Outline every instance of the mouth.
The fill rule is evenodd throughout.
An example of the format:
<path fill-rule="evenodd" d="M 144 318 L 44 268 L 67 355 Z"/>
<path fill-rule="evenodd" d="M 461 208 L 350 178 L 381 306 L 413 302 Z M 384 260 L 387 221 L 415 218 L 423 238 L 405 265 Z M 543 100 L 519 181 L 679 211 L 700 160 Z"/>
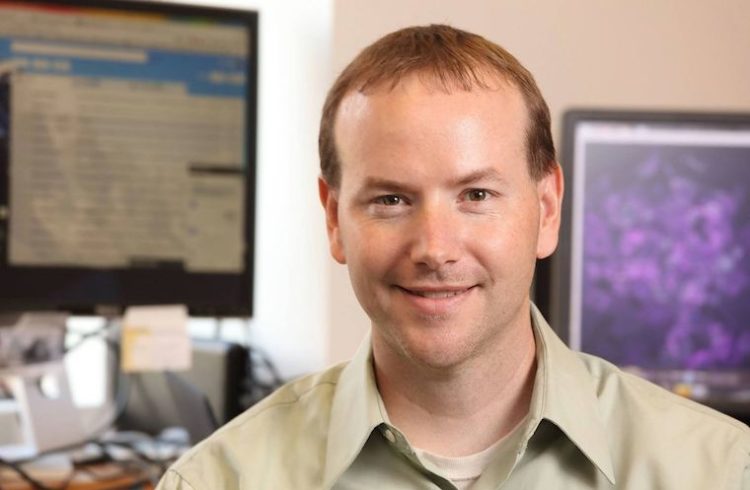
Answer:
<path fill-rule="evenodd" d="M 398 288 L 408 294 L 430 299 L 443 299 L 458 296 L 467 292 L 476 286 L 451 288 L 407 288 L 398 286 Z"/>
<path fill-rule="evenodd" d="M 432 318 L 438 317 L 443 318 L 448 318 L 459 311 L 464 303 L 472 296 L 471 292 L 479 285 L 474 285 L 470 286 L 446 286 L 424 287 L 410 287 L 396 286 L 396 289 L 402 293 L 407 305 L 421 316 Z"/>

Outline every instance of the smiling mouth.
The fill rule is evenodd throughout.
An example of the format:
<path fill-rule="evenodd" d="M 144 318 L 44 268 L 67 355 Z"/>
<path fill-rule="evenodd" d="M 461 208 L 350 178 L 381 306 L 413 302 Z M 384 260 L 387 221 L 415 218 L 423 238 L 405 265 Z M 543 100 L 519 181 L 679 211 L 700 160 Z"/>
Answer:
<path fill-rule="evenodd" d="M 420 289 L 412 289 L 401 287 L 398 288 L 400 289 L 408 294 L 430 299 L 442 299 L 454 297 L 465 293 L 471 290 L 474 286 L 468 287 L 458 289 L 454 288 L 448 289 L 432 289 L 428 290 Z"/>

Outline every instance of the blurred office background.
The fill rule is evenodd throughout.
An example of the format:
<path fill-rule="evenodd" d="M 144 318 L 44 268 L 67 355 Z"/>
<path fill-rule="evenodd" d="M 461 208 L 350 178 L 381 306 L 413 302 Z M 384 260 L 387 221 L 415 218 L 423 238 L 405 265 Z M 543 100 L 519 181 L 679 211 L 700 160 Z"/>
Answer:
<path fill-rule="evenodd" d="M 318 203 L 316 180 L 318 175 L 317 136 L 320 111 L 327 89 L 339 71 L 361 49 L 387 32 L 413 24 L 444 23 L 476 32 L 500 44 L 516 55 L 534 74 L 550 106 L 558 146 L 562 111 L 576 106 L 691 111 L 750 111 L 750 32 L 747 28 L 750 4 L 741 0 L 711 4 L 697 0 L 651 2 L 576 0 L 572 1 L 408 0 L 207 0 L 191 4 L 258 10 L 260 15 L 257 173 L 254 316 L 249 320 L 192 319 L 190 328 L 200 336 L 213 336 L 219 328 L 221 337 L 252 344 L 264 350 L 286 379 L 350 358 L 369 325 L 351 290 L 346 269 L 329 259 L 322 209 Z M 72 322 L 84 330 L 95 328 L 100 320 L 82 317 Z M 93 376 L 79 361 L 77 378 Z"/>
<path fill-rule="evenodd" d="M 534 75 L 551 109 L 556 145 L 560 151 L 562 114 L 569 109 L 579 107 L 671 111 L 750 112 L 750 32 L 746 27 L 746 19 L 750 18 L 750 4 L 737 0 L 710 5 L 700 1 L 624 2 L 569 1 L 499 1 L 471 0 L 461 1 L 389 0 L 374 2 L 363 0 L 340 0 L 332 3 L 332 73 L 337 73 L 362 48 L 385 33 L 407 25 L 443 22 L 481 34 L 500 44 L 516 55 Z M 350 355 L 368 324 L 351 291 L 345 269 L 329 262 L 327 266 L 330 277 L 329 330 L 326 357 L 332 362 Z"/>
<path fill-rule="evenodd" d="M 320 0 L 246 1 L 212 0 L 195 4 L 257 9 L 260 14 L 258 175 L 255 316 L 248 323 L 247 336 L 267 351 L 286 378 L 350 358 L 369 325 L 352 292 L 345 267 L 335 264 L 328 256 L 323 219 L 315 183 L 318 174 L 317 137 L 319 114 L 327 90 L 334 77 L 361 49 L 387 32 L 413 24 L 445 23 L 481 34 L 513 52 L 534 74 L 550 106 L 556 142 L 559 148 L 562 111 L 575 107 L 594 107 L 692 111 L 750 111 L 750 32 L 747 28 L 750 4 L 741 0 L 710 4 L 699 0 L 650 2 L 600 2 L 593 0 L 556 1 L 424 0 Z M 245 325 L 236 325 L 226 331 L 238 333 Z"/>

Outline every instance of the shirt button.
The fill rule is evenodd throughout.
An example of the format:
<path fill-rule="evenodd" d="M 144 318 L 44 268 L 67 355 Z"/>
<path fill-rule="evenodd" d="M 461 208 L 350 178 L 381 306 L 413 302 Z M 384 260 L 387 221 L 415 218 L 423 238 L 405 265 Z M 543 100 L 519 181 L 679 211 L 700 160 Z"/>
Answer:
<path fill-rule="evenodd" d="M 395 435 L 394 434 L 390 429 L 386 429 L 384 432 L 384 435 L 387 440 L 392 444 L 395 443 L 396 439 Z"/>

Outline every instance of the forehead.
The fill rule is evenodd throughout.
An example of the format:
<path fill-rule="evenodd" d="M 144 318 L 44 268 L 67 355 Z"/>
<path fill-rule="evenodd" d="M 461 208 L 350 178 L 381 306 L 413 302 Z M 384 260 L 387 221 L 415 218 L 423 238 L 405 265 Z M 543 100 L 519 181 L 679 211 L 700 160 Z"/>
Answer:
<path fill-rule="evenodd" d="M 415 160 L 475 160 L 520 159 L 525 162 L 525 146 L 528 117 L 525 102 L 519 90 L 513 85 L 503 80 L 499 80 L 485 88 L 447 90 L 444 86 L 426 81 L 416 75 L 400 81 L 395 87 L 377 87 L 364 93 L 355 91 L 349 93 L 343 98 L 336 117 L 334 132 L 343 176 L 359 169 L 363 162 L 376 161 L 383 166 L 389 158 L 404 162 Z"/>
<path fill-rule="evenodd" d="M 441 81 L 430 75 L 418 72 L 404 77 L 394 84 L 383 82 L 374 86 L 369 86 L 364 90 L 351 90 L 344 95 L 340 104 L 335 118 L 337 122 L 343 118 L 363 116 L 376 112 L 381 116 L 390 115 L 395 118 L 417 113 L 427 104 L 442 104 L 442 109 L 453 109 L 453 115 L 458 116 L 472 108 L 472 103 L 491 106 L 495 109 L 501 109 L 505 112 L 512 111 L 516 116 L 526 118 L 526 106 L 520 91 L 516 85 L 497 75 L 486 75 L 481 78 L 482 86 L 475 84 L 469 89 L 463 88 L 460 82 Z M 488 122 L 492 120 L 493 111 L 488 111 L 481 116 Z"/>

